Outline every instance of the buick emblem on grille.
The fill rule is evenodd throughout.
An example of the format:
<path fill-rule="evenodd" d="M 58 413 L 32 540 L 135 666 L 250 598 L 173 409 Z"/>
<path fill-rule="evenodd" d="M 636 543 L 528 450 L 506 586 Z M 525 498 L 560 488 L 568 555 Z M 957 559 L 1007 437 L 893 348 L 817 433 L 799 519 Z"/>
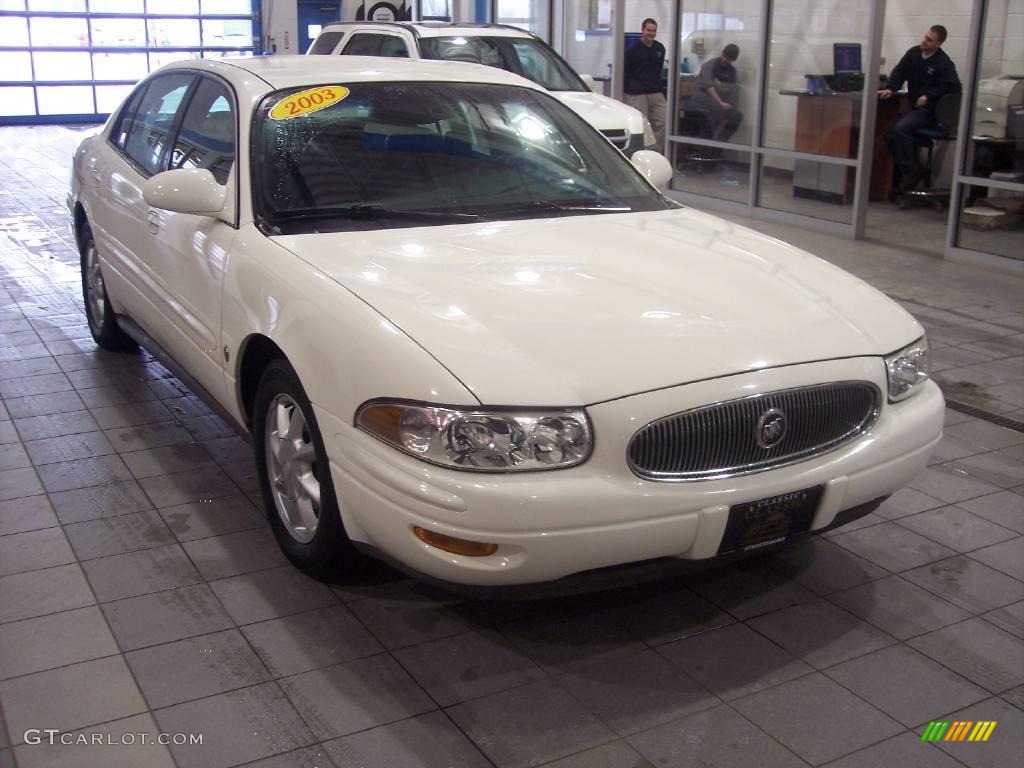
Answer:
<path fill-rule="evenodd" d="M 787 422 L 785 413 L 778 409 L 773 408 L 768 410 L 759 418 L 755 431 L 755 438 L 759 446 L 766 449 L 772 448 L 779 444 L 785 436 L 787 431 Z"/>

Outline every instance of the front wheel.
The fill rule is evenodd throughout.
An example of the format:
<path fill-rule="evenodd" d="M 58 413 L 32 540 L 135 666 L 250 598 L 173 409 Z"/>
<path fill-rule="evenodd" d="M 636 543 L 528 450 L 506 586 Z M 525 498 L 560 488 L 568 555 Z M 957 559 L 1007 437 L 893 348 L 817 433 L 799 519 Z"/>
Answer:
<path fill-rule="evenodd" d="M 311 405 L 295 372 L 283 359 L 270 364 L 262 375 L 255 399 L 253 422 L 255 451 L 262 492 L 274 534 L 282 550 L 291 562 L 314 577 L 328 579 L 352 573 L 363 564 L 364 558 L 352 545 L 344 531 L 323 442 Z"/>
<path fill-rule="evenodd" d="M 131 350 L 138 345 L 121 329 L 109 302 L 96 245 L 88 223 L 83 223 L 80 236 L 81 248 L 81 265 L 83 296 L 86 316 L 91 334 L 97 345 L 106 350 L 117 351 Z"/>

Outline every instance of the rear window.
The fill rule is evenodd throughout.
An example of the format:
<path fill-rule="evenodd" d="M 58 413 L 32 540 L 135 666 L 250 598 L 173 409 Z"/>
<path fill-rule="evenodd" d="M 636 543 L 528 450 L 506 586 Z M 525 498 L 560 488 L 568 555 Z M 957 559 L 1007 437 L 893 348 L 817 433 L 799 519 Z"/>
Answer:
<path fill-rule="evenodd" d="M 308 52 L 310 54 L 331 54 L 345 35 L 344 31 L 323 31 L 313 42 Z"/>

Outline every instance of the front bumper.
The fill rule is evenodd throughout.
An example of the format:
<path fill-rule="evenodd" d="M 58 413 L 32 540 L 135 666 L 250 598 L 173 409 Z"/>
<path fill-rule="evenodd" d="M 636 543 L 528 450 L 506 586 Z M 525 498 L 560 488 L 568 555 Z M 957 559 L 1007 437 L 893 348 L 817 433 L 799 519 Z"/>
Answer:
<path fill-rule="evenodd" d="M 911 481 L 924 467 L 942 432 L 944 401 L 933 381 L 906 402 L 885 406 L 871 430 L 836 450 L 793 465 L 741 477 L 689 483 L 650 482 L 631 474 L 625 464 L 625 445 L 637 428 L 660 416 L 735 397 L 825 381 L 860 379 L 874 381 L 885 391 L 884 368 L 880 358 L 859 358 L 768 370 L 681 386 L 588 407 L 596 435 L 595 451 L 585 464 L 570 469 L 536 473 L 478 474 L 432 466 L 405 455 L 317 408 L 317 417 L 328 444 L 332 474 L 348 536 L 406 568 L 446 582 L 490 586 L 547 582 L 592 569 L 668 557 L 699 561 L 716 557 L 724 532 L 730 506 L 818 485 L 826 486 L 810 529 L 825 529 L 843 512 L 883 498 Z M 496 554 L 480 558 L 458 556 L 427 545 L 411 534 L 414 525 L 459 538 L 499 544 Z"/>

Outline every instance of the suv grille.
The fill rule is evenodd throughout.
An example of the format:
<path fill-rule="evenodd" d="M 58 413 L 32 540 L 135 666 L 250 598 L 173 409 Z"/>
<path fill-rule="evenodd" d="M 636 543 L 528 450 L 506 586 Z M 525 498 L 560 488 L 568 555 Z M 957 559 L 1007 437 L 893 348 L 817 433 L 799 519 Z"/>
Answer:
<path fill-rule="evenodd" d="M 809 458 L 836 448 L 866 431 L 878 416 L 881 399 L 879 388 L 867 381 L 850 381 L 783 390 L 701 407 L 654 421 L 638 431 L 629 442 L 627 456 L 631 470 L 642 478 L 664 481 L 691 481 L 732 477 L 758 472 Z"/>

